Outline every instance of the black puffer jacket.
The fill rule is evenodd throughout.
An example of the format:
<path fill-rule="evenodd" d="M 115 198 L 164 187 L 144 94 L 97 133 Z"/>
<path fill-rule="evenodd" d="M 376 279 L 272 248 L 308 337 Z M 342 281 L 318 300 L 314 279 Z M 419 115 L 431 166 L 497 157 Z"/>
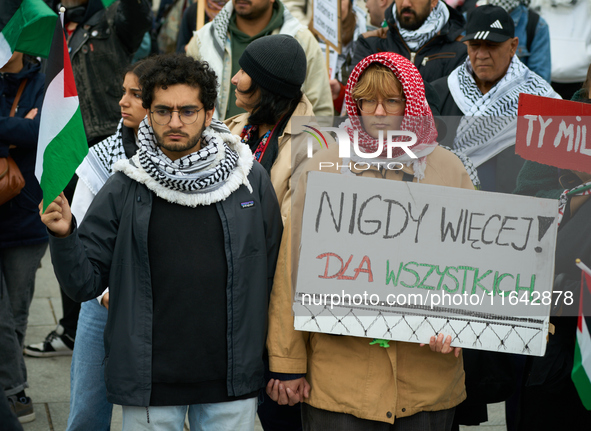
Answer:
<path fill-rule="evenodd" d="M 355 65 L 367 56 L 380 52 L 393 52 L 403 56 L 411 61 L 418 69 L 425 82 L 430 82 L 448 75 L 465 60 L 467 53 L 466 47 L 463 43 L 455 41 L 464 32 L 465 22 L 463 15 L 446 5 L 450 14 L 450 18 L 439 34 L 425 44 L 416 52 L 412 52 L 401 36 L 395 22 L 392 8 L 386 9 L 385 16 L 388 25 L 388 29 L 379 29 L 362 34 L 357 41 L 352 64 Z"/>

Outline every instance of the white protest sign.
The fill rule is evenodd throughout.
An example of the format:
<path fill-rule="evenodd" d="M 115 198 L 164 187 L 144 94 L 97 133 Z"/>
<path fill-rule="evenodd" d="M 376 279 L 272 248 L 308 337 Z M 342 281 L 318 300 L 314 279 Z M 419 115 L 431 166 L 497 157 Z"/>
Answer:
<path fill-rule="evenodd" d="M 313 5 L 313 13 L 312 30 L 316 33 L 329 44 L 338 52 L 340 53 L 340 0 L 314 0 Z"/>
<path fill-rule="evenodd" d="M 437 333 L 453 336 L 452 346 L 535 355 L 544 355 L 551 304 L 569 300 L 552 292 L 556 235 L 557 201 L 551 200 L 413 183 L 316 172 L 309 172 L 307 184 L 294 303 L 295 327 L 300 330 L 373 338 L 428 343 L 431 336 Z"/>

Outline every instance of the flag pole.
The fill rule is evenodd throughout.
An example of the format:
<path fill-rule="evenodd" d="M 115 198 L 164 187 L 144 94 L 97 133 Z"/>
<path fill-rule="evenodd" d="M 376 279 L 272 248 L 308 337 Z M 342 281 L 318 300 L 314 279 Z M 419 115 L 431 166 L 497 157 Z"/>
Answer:
<path fill-rule="evenodd" d="M 198 31 L 204 26 L 205 16 L 205 0 L 198 0 L 197 3 L 197 13 L 196 30 Z"/>
<path fill-rule="evenodd" d="M 59 17 L 63 28 L 64 24 L 64 17 L 66 10 L 67 9 L 63 6 L 61 6 L 59 12 Z"/>
<path fill-rule="evenodd" d="M 591 269 L 586 265 L 579 259 L 576 259 L 576 265 L 583 271 L 590 276 L 591 276 Z"/>
<path fill-rule="evenodd" d="M 62 24 L 64 17 L 64 9 L 60 9 L 60 21 L 54 20 L 54 26 L 46 69 L 45 90 L 39 123 L 39 129 L 35 173 L 43 192 L 43 211 L 66 187 L 78 167 L 88 152 L 88 147 L 72 68 Z"/>

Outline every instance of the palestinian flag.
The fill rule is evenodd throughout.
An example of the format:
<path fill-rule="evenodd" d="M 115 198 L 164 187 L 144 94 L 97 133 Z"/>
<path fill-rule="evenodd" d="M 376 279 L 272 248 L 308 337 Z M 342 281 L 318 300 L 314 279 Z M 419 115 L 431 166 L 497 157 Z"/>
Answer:
<path fill-rule="evenodd" d="M 587 410 L 591 410 L 591 335 L 590 331 L 591 327 L 591 316 L 585 316 L 583 309 L 583 304 L 584 300 L 588 305 L 591 300 L 591 275 L 583 271 L 581 283 L 581 301 L 579 307 L 579 313 L 576 340 L 575 354 L 572 375 L 572 379 L 578 392 L 582 402 Z"/>
<path fill-rule="evenodd" d="M 77 168 L 88 152 L 88 146 L 84 129 L 74 77 L 61 21 L 57 20 L 55 26 L 50 54 L 47 63 L 45 87 L 45 93 L 41 113 L 35 174 L 43 191 L 44 210 L 64 189 L 73 176 Z"/>
<path fill-rule="evenodd" d="M 47 58 L 49 53 L 54 26 L 58 16 L 41 0 L 0 0 L 0 68 L 8 62 L 14 51 L 18 51 L 35 56 Z"/>

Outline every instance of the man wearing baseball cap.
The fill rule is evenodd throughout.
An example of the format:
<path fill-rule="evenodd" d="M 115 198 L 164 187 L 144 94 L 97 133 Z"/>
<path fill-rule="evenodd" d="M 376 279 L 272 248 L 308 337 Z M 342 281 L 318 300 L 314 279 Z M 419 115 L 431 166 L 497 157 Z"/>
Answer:
<path fill-rule="evenodd" d="M 508 13 L 501 7 L 490 5 L 476 7 L 468 16 L 466 35 L 462 40 L 468 45 L 468 59 L 448 76 L 432 83 L 441 98 L 439 109 L 447 128 L 447 136 L 440 136 L 440 144 L 464 152 L 476 166 L 482 190 L 510 193 L 514 190 L 518 173 L 524 161 L 515 154 L 516 124 L 519 93 L 525 93 L 548 97 L 560 98 L 545 80 L 525 66 L 515 55 L 519 40 L 514 35 L 514 22 Z M 458 424 L 476 425 L 487 420 L 486 400 L 505 400 L 513 390 L 513 367 L 510 357 L 502 353 L 482 352 L 464 349 L 464 360 L 468 398 L 455 409 L 454 428 Z M 484 363 L 495 364 L 484 371 Z M 483 381 L 485 375 L 487 382 L 495 381 L 495 387 Z"/>
<path fill-rule="evenodd" d="M 477 168 L 483 190 L 511 193 L 515 187 L 516 178 L 523 161 L 514 151 L 519 93 L 524 93 L 548 97 L 561 98 L 548 83 L 522 63 L 515 54 L 518 46 L 518 38 L 514 36 L 515 29 L 513 20 L 503 8 L 491 5 L 476 7 L 469 15 L 465 36 L 462 40 L 468 46 L 468 59 L 447 77 L 432 82 L 441 100 L 438 107 L 449 132 L 440 139 L 440 143 L 465 153 Z"/>

